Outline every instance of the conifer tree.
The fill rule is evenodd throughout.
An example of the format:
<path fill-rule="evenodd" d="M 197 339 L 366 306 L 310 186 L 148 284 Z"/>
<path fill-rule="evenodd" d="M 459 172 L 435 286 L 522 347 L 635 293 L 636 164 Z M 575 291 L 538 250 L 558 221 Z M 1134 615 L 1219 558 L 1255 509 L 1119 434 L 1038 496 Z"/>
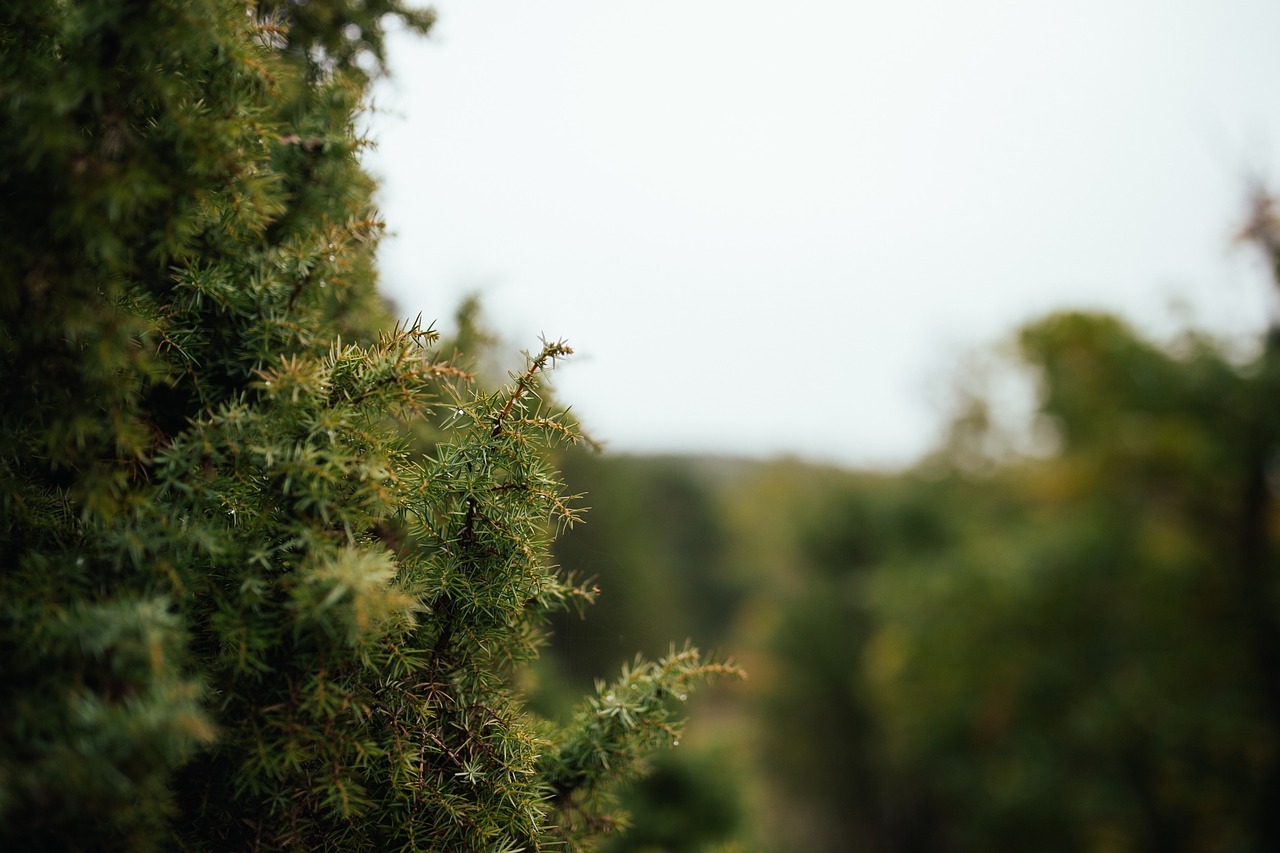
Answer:
<path fill-rule="evenodd" d="M 543 376 L 570 348 L 546 341 L 504 390 L 472 390 L 463 371 L 435 356 L 436 333 L 419 323 L 393 324 L 375 286 L 374 251 L 381 230 L 355 124 L 370 79 L 382 72 L 384 20 L 426 32 L 433 17 L 392 0 L 332 0 L 256 5 L 230 0 L 13 0 L 0 9 L 0 433 L 0 843 L 7 849 L 539 850 L 563 843 L 576 850 L 619 823 L 609 790 L 637 771 L 644 752 L 677 737 L 672 705 L 695 679 L 737 671 L 684 648 L 657 662 L 638 662 L 586 700 L 565 728 L 530 715 L 514 686 L 517 669 L 537 653 L 547 612 L 590 602 L 593 591 L 556 571 L 546 558 L 550 535 L 580 515 L 544 450 L 577 437 L 572 424 L 541 401 Z M 412 437 L 431 411 L 443 412 L 440 443 L 421 452 Z"/>

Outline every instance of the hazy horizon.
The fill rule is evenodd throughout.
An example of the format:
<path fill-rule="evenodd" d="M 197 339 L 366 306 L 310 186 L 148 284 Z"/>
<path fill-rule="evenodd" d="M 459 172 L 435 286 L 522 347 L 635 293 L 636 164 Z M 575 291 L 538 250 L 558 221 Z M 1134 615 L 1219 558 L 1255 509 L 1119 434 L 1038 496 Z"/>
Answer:
<path fill-rule="evenodd" d="M 997 341 L 1034 316 L 1064 308 L 1113 309 L 1150 334 L 1168 335 L 1187 317 L 1214 333 L 1245 335 L 1261 329 L 1269 296 L 1263 267 L 1230 241 L 1243 216 L 1249 180 L 1275 175 L 1280 109 L 1265 87 L 1280 71 L 1268 34 L 1280 31 L 1280 9 L 1259 3 L 1087 2 L 1049 9 L 1011 2 L 864 4 L 810 1 L 780 7 L 754 2 L 476 2 L 446 3 L 431 39 L 391 39 L 392 81 L 379 86 L 370 165 L 383 179 L 381 206 L 393 234 L 381 251 L 384 287 L 405 313 L 436 317 L 444 328 L 463 294 L 479 291 L 494 326 L 516 347 L 534 347 L 538 334 L 567 338 L 579 353 L 554 376 L 561 398 L 617 452 L 704 452 L 882 466 L 908 463 L 937 442 L 950 377 L 966 354 Z"/>

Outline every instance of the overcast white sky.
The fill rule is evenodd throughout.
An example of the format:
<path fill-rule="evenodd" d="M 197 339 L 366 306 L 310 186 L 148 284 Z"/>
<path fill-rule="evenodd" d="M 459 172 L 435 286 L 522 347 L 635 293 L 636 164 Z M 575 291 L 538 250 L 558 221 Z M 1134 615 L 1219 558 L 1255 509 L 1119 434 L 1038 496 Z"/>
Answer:
<path fill-rule="evenodd" d="M 1263 321 L 1268 287 L 1248 253 L 1230 248 L 1250 173 L 1280 180 L 1280 3 L 1242 0 L 876 0 L 787 0 L 438 0 L 439 24 L 430 40 L 392 40 L 393 81 L 379 87 L 372 169 L 384 179 L 381 208 L 394 234 L 381 249 L 384 286 L 404 313 L 447 321 L 464 293 L 480 290 L 492 322 L 518 347 L 536 348 L 538 334 L 567 338 L 580 354 L 556 371 L 555 387 L 593 433 L 616 451 L 686 451 L 797 456 L 856 465 L 906 463 L 931 446 L 940 427 L 939 393 L 962 353 L 1005 336 L 1025 319 L 1062 307 L 1109 307 L 1156 333 L 1172 329 L 1171 300 L 1192 305 L 1198 324 L 1222 331 L 1255 332 Z"/>

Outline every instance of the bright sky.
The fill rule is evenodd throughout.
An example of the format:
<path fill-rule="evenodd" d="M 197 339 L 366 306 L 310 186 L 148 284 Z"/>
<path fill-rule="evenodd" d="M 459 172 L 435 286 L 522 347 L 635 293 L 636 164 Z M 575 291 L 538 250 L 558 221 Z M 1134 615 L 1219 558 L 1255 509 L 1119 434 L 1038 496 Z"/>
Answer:
<path fill-rule="evenodd" d="M 431 39 L 391 42 L 392 81 L 379 87 L 371 168 L 384 179 L 381 208 L 394 233 L 381 250 L 384 286 L 404 314 L 438 318 L 444 330 L 461 296 L 479 290 L 492 323 L 518 348 L 536 348 L 538 334 L 567 339 L 580 354 L 556 370 L 555 387 L 592 433 L 614 450 L 778 454 L 860 465 L 907 463 L 935 442 L 944 415 L 940 403 L 964 353 L 999 340 L 1026 319 L 1061 307 L 1109 307 L 1157 334 L 1176 327 L 1171 302 L 1192 306 L 1197 324 L 1224 332 L 1257 331 L 1266 312 L 1267 285 L 1254 258 L 1230 245 L 1253 174 L 1280 181 L 1280 4 L 1263 0 L 877 0 L 644 0 L 437 0 L 440 22 Z"/>

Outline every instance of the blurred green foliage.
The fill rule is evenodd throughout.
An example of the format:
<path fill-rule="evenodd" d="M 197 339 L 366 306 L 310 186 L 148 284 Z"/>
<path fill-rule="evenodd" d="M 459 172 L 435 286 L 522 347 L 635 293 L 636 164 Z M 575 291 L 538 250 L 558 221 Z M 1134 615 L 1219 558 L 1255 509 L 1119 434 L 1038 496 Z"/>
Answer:
<path fill-rule="evenodd" d="M 567 677 L 584 684 L 626 661 L 638 650 L 655 655 L 664 650 L 672 637 L 701 636 L 703 642 L 717 642 L 725 637 L 742 588 L 729 575 L 725 555 L 730 533 L 718 514 L 714 494 L 708 491 L 686 460 L 646 458 L 604 458 L 582 451 L 564 455 L 560 467 L 571 489 L 586 495 L 602 497 L 590 510 L 590 523 L 564 532 L 553 549 L 562 568 L 578 576 L 591 578 L 601 591 L 593 607 L 582 613 L 561 613 L 553 617 L 552 628 L 558 638 Z"/>
<path fill-rule="evenodd" d="M 1238 350 L 1193 332 L 1157 345 L 1112 316 L 1068 312 L 1030 323 L 1015 336 L 1018 363 L 1038 383 L 1037 434 L 1051 439 L 1038 454 L 976 459 L 994 420 L 965 410 L 941 449 L 913 469 L 891 475 L 837 471 L 788 462 L 604 458 L 567 464 L 567 476 L 606 507 L 591 533 L 559 542 L 557 556 L 567 564 L 596 567 L 603 605 L 614 590 L 619 605 L 605 623 L 643 644 L 648 628 L 717 641 L 746 663 L 754 679 L 733 693 L 707 697 L 708 743 L 731 743 L 735 761 L 708 758 L 707 745 L 666 755 L 662 771 L 631 794 L 637 825 L 627 850 L 986 851 L 1261 851 L 1280 847 L 1280 592 L 1276 581 L 1280 474 L 1280 355 L 1273 334 L 1246 358 L 1227 354 Z M 608 635 L 585 643 L 571 636 L 553 647 L 572 671 L 593 672 L 617 652 Z M 722 808 L 725 793 L 740 797 L 737 809 Z M 706 836 L 664 828 L 706 827 Z"/>

